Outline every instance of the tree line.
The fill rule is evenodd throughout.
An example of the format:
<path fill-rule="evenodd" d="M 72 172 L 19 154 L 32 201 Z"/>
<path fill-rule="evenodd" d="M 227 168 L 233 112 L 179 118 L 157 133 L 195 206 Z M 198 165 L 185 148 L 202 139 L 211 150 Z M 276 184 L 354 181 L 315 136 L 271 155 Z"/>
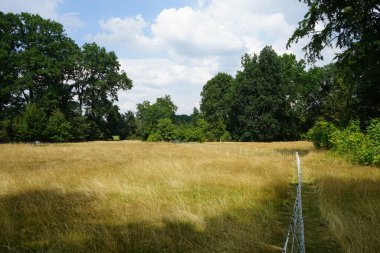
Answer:
<path fill-rule="evenodd" d="M 139 139 L 151 141 L 276 141 L 295 140 L 316 135 L 306 133 L 321 121 L 342 129 L 355 123 L 364 134 L 368 126 L 373 124 L 373 120 L 380 117 L 380 61 L 380 7 L 376 1 L 335 1 L 305 0 L 309 10 L 288 42 L 288 46 L 307 36 L 310 41 L 305 47 L 306 61 L 297 59 L 293 54 L 278 55 L 270 46 L 265 46 L 259 54 L 244 54 L 241 59 L 241 68 L 234 77 L 226 73 L 218 73 L 205 84 L 201 93 L 200 109 L 195 108 L 190 116 L 176 114 L 177 107 L 172 101 L 170 95 L 159 98 L 153 103 L 145 101 L 137 105 L 137 111 L 121 114 L 115 103 L 118 91 L 132 89 L 132 82 L 121 69 L 116 55 L 93 43 L 80 47 L 68 38 L 60 24 L 31 14 L 0 14 L 0 142 L 41 140 L 52 141 L 79 141 L 111 138 L 114 134 L 123 139 Z M 330 45 L 341 49 L 334 63 L 321 67 L 307 67 L 307 63 L 311 64 L 322 57 L 321 51 Z"/>

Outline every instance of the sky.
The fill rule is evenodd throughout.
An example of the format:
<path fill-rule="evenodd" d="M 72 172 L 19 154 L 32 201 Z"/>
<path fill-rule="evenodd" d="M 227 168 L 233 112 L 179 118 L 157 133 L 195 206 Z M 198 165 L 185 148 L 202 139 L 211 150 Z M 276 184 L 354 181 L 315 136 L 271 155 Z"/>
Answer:
<path fill-rule="evenodd" d="M 121 67 L 134 82 L 131 90 L 119 92 L 119 100 L 118 105 L 123 113 L 129 110 L 136 111 L 136 104 L 145 101 L 154 102 L 156 98 L 170 95 L 173 101 L 178 107 L 177 114 L 191 114 L 194 107 L 199 108 L 200 94 L 207 81 L 220 72 L 225 72 L 234 76 L 240 68 L 240 57 L 246 53 L 259 53 L 265 45 L 271 45 L 278 54 L 293 53 L 301 60 L 304 56 L 302 49 L 308 39 L 303 40 L 286 50 L 286 43 L 307 10 L 306 5 L 296 0 L 126 0 L 0 0 L 0 11 L 17 13 L 24 12 L 33 13 L 57 21 L 63 25 L 67 33 L 80 46 L 88 42 L 94 42 L 110 51 L 114 51 L 118 57 Z M 316 64 L 320 65 L 330 63 L 334 56 L 334 51 L 329 49 L 324 51 L 324 61 Z"/>

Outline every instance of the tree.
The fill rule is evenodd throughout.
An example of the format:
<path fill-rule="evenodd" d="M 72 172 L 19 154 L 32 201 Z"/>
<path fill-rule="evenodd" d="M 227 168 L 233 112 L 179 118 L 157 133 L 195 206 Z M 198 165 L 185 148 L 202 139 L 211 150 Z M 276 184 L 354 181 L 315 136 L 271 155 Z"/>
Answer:
<path fill-rule="evenodd" d="M 163 118 L 165 119 L 161 119 L 158 121 L 156 133 L 160 135 L 161 136 L 163 141 L 170 141 L 175 139 L 175 127 L 171 119 L 167 118 Z"/>
<path fill-rule="evenodd" d="M 380 3 L 376 0 L 362 0 L 356 1 L 350 0 L 338 1 L 316 0 L 303 0 L 310 8 L 288 42 L 287 47 L 293 43 L 297 43 L 299 39 L 311 35 L 310 41 L 304 48 L 308 61 L 313 62 L 317 59 L 322 59 L 321 51 L 325 48 L 334 46 L 343 50 L 337 56 L 339 70 L 344 74 L 344 81 L 355 85 L 352 88 L 353 92 L 352 96 L 356 97 L 358 116 L 365 120 L 371 118 L 380 116 L 380 77 L 379 73 L 380 65 L 380 26 Z"/>
<path fill-rule="evenodd" d="M 69 82 L 72 78 L 73 70 L 73 60 L 78 51 L 78 47 L 64 32 L 62 25 L 54 21 L 42 19 L 40 16 L 25 13 L 19 14 L 6 14 L 0 13 L 0 58 L 1 62 L 0 73 L 0 117 L 8 117 L 22 112 L 26 104 L 31 103 L 43 109 L 48 115 L 56 108 L 66 112 L 69 104 L 72 99 L 71 94 L 71 90 Z"/>
<path fill-rule="evenodd" d="M 137 124 L 135 116 L 133 112 L 131 111 L 129 111 L 123 115 L 122 118 L 123 119 L 122 121 L 123 125 L 121 129 L 121 133 L 120 135 L 122 139 L 125 139 L 133 137 L 135 135 L 136 135 L 137 128 Z"/>
<path fill-rule="evenodd" d="M 149 101 L 145 101 L 142 103 L 137 105 L 137 111 L 136 116 L 139 121 L 139 133 L 142 137 L 145 141 L 151 132 L 152 133 L 157 130 L 157 125 L 160 119 L 164 119 L 167 118 L 173 120 L 175 116 L 175 112 L 177 108 L 171 100 L 171 96 L 167 95 L 161 98 L 157 98 L 155 103 L 151 105 Z"/>
<path fill-rule="evenodd" d="M 81 114 L 84 112 L 95 124 L 104 138 L 110 137 L 112 131 L 115 131 L 115 118 L 120 118 L 120 114 L 117 113 L 118 109 L 112 104 L 118 100 L 118 90 L 129 90 L 132 86 L 132 81 L 129 79 L 124 71 L 120 71 L 120 65 L 114 52 L 107 52 L 104 47 L 100 47 L 94 43 L 83 45 L 79 59 L 76 68 L 73 87 L 73 93 L 78 97 L 79 109 Z M 114 128 L 109 130 L 109 127 Z"/>
<path fill-rule="evenodd" d="M 247 54 L 242 57 L 242 70 L 237 73 L 236 78 L 236 85 L 232 105 L 231 122 L 234 122 L 232 133 L 233 138 L 243 141 L 269 141 L 293 139 L 294 137 L 289 134 L 289 122 L 291 122 L 291 106 L 285 80 L 283 74 L 283 69 L 281 59 L 272 48 L 267 46 L 260 52 L 260 56 L 255 54 L 251 56 Z"/>
<path fill-rule="evenodd" d="M 72 39 L 68 38 L 61 24 L 53 21 L 44 19 L 39 16 L 26 13 L 16 14 L 5 14 L 0 11 L 0 135 L 2 140 L 12 141 L 15 136 L 15 125 L 21 126 L 20 130 L 29 128 L 24 121 L 31 110 L 51 117 L 54 111 L 59 110 L 74 128 L 71 132 L 74 140 L 96 139 L 109 137 L 114 132 L 120 130 L 118 121 L 122 119 L 117 107 L 113 103 L 118 100 L 117 94 L 118 90 L 126 90 L 132 88 L 132 82 L 123 71 L 120 71 L 120 65 L 116 56 L 113 52 L 109 52 L 93 43 L 84 45 L 81 50 Z M 32 137 L 22 133 L 22 138 L 26 140 Z M 40 132 L 38 139 L 43 139 L 44 132 Z M 33 109 L 26 110 L 29 104 Z M 33 138 L 38 138 L 33 133 Z M 54 112 L 54 118 L 58 115 Z"/>
<path fill-rule="evenodd" d="M 203 87 L 201 94 L 201 103 L 200 108 L 203 115 L 205 119 L 209 122 L 214 133 L 216 139 L 220 139 L 226 130 L 229 120 L 231 96 L 234 81 L 233 77 L 228 74 L 224 73 L 219 73 L 208 81 Z"/>
<path fill-rule="evenodd" d="M 28 142 L 35 141 L 40 141 L 45 139 L 44 133 L 46 126 L 46 115 L 43 111 L 33 104 L 27 104 L 26 108 L 21 117 L 17 127 L 17 136 L 19 140 Z"/>
<path fill-rule="evenodd" d="M 71 139 L 71 125 L 66 119 L 63 113 L 58 110 L 55 110 L 50 117 L 47 123 L 46 132 L 46 137 L 50 140 L 54 142 L 63 142 L 67 141 Z"/>

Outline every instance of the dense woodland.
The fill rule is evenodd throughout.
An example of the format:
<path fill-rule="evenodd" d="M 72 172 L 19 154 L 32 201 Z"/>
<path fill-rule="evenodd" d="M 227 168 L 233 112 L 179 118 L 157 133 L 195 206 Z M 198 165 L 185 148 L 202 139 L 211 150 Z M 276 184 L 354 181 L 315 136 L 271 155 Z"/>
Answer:
<path fill-rule="evenodd" d="M 93 43 L 79 46 L 67 36 L 61 24 L 30 14 L 0 13 L 0 142 L 21 142 L 44 141 L 51 142 L 105 140 L 117 136 L 123 139 L 139 139 L 151 141 L 273 141 L 296 140 L 309 137 L 320 147 L 335 148 L 337 134 L 330 133 L 325 129 L 335 129 L 340 132 L 350 128 L 352 133 L 359 134 L 359 146 L 370 145 L 364 140 L 368 129 L 375 129 L 375 146 L 370 163 L 379 155 L 380 129 L 379 120 L 380 112 L 380 9 L 378 1 L 305 1 L 309 10 L 288 42 L 288 46 L 307 36 L 310 42 L 305 46 L 306 60 L 300 60 L 290 54 L 279 55 L 268 45 L 258 54 L 246 54 L 241 57 L 241 68 L 234 77 L 226 73 L 218 73 L 203 86 L 199 110 L 195 107 L 192 115 L 176 115 L 177 108 L 169 95 L 158 99 L 153 103 L 145 101 L 137 105 L 137 112 L 121 113 L 116 105 L 118 91 L 132 89 L 132 80 L 122 71 L 116 55 Z M 341 50 L 334 63 L 321 67 L 311 65 L 322 56 L 321 51 L 328 46 L 335 46 Z M 325 24 L 319 32 L 314 28 L 321 23 Z"/>

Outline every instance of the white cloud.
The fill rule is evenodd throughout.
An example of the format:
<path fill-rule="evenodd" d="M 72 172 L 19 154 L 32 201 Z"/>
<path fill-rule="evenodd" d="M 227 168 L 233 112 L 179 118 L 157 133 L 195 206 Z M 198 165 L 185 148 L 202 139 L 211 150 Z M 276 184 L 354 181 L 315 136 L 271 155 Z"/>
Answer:
<path fill-rule="evenodd" d="M 86 38 L 87 41 L 95 41 L 102 45 L 107 45 L 114 46 L 119 48 L 121 47 L 143 51 L 147 50 L 151 50 L 155 40 L 148 38 L 144 35 L 144 29 L 148 27 L 148 23 L 145 21 L 141 15 L 137 15 L 137 16 L 129 18 L 124 18 L 114 17 L 107 20 L 100 20 L 99 24 L 101 31 L 94 35 L 88 35 Z"/>
<path fill-rule="evenodd" d="M 71 12 L 67 13 L 65 13 L 58 15 L 59 16 L 55 19 L 60 23 L 63 24 L 66 30 L 70 32 L 71 31 L 76 31 L 79 29 L 84 27 L 85 25 L 84 21 L 80 18 L 79 13 Z"/>
<path fill-rule="evenodd" d="M 11 12 L 16 13 L 27 12 L 35 14 L 39 14 L 41 16 L 45 18 L 49 18 L 54 19 L 57 17 L 57 11 L 56 13 L 57 6 L 63 2 L 63 0 L 35 0 L 31 1 L 19 0 L 4 0 L 0 1 L 0 10 L 4 12 Z"/>
<path fill-rule="evenodd" d="M 0 3 L 0 10 L 5 13 L 9 12 L 16 13 L 26 12 L 39 15 L 44 18 L 49 19 L 55 20 L 61 23 L 67 31 L 74 31 L 85 26 L 84 21 L 80 18 L 78 13 L 69 12 L 67 13 L 59 13 L 57 10 L 59 5 L 63 4 L 63 0 L 35 0 L 31 1 L 23 0 L 2 0 Z"/>
<path fill-rule="evenodd" d="M 128 75 L 134 81 L 134 87 L 130 90 L 126 92 L 120 92 L 119 106 L 123 111 L 130 110 L 135 110 L 136 104 L 146 100 L 154 102 L 156 98 L 166 95 L 171 95 L 174 102 L 179 108 L 178 113 L 191 113 L 194 106 L 199 106 L 199 95 L 203 86 L 213 75 L 217 73 L 219 67 L 215 61 L 211 59 L 201 59 L 203 60 L 194 59 L 189 62 L 181 62 L 178 60 L 173 60 L 162 58 L 151 58 L 149 59 L 120 59 L 121 68 L 127 71 Z"/>

